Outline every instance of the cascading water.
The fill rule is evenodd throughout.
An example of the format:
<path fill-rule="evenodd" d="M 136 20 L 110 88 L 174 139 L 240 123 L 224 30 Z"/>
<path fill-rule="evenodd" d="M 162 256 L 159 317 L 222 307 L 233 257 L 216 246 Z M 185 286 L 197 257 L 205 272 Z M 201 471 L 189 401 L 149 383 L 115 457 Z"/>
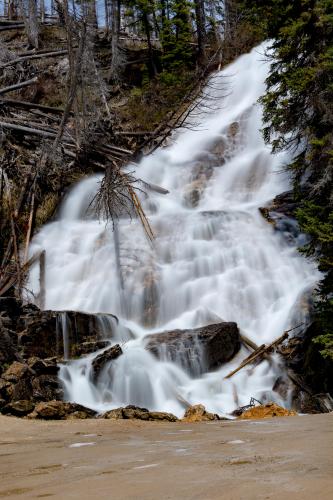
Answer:
<path fill-rule="evenodd" d="M 149 333 L 178 328 L 188 329 L 222 321 L 235 321 L 244 334 L 259 345 L 273 341 L 286 329 L 304 318 L 299 302 L 305 291 L 313 286 L 318 277 L 315 267 L 298 254 L 295 243 L 291 245 L 263 219 L 258 209 L 290 186 L 280 167 L 286 159 L 281 155 L 272 156 L 263 141 L 260 130 L 262 126 L 261 109 L 256 100 L 266 91 L 264 83 L 269 67 L 263 60 L 263 46 L 241 57 L 233 64 L 213 78 L 216 111 L 201 117 L 200 128 L 180 131 L 172 145 L 144 159 L 137 170 L 137 175 L 145 181 L 162 186 L 170 192 L 165 197 L 154 192 L 142 201 L 156 238 L 152 245 L 147 240 L 140 222 L 123 217 L 118 224 L 119 254 L 116 258 L 114 234 L 111 225 L 106 225 L 87 209 L 98 187 L 100 176 L 93 176 L 79 183 L 66 198 L 58 220 L 45 226 L 33 240 L 30 253 L 46 249 L 46 309 L 112 313 L 120 317 L 123 328 L 113 332 L 112 343 L 126 341 L 123 347 L 124 354 L 106 366 L 96 383 L 92 381 L 91 364 L 96 353 L 61 367 L 61 376 L 68 399 L 99 410 L 134 404 L 179 415 L 183 414 L 182 399 L 192 404 L 203 403 L 208 410 L 223 414 L 232 411 L 236 406 L 248 404 L 250 397 L 279 400 L 272 388 L 281 368 L 277 359 L 271 363 L 263 362 L 255 368 L 241 371 L 228 380 L 223 379 L 247 354 L 244 349 L 230 362 L 214 372 L 191 375 L 175 362 L 158 360 L 144 349 L 144 338 Z M 31 271 L 30 288 L 38 295 L 38 268 Z M 217 87 L 227 88 L 227 96 L 219 97 Z M 116 262 L 121 261 L 122 291 Z M 127 333 L 130 329 L 132 336 L 130 340 Z"/>

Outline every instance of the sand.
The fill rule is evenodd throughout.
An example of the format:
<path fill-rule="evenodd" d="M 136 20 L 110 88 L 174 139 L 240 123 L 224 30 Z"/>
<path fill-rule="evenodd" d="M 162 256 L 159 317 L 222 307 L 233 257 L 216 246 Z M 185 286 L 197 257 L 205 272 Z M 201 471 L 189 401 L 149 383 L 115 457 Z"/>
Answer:
<path fill-rule="evenodd" d="M 230 500 L 289 499 L 333 500 L 333 414 L 277 418 L 269 420 L 199 423 L 195 424 L 129 421 L 88 420 L 51 422 L 22 420 L 0 416 L 0 498 L 12 498 L 107 499 L 145 500 L 170 499 Z"/>

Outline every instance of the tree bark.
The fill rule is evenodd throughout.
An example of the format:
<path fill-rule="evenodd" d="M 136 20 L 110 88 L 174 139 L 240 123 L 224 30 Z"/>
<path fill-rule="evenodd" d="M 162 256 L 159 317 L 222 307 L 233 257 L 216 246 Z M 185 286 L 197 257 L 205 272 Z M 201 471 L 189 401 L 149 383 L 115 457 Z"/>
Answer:
<path fill-rule="evenodd" d="M 195 0 L 196 23 L 197 27 L 198 52 L 198 58 L 200 66 L 206 64 L 206 56 L 205 45 L 206 39 L 205 16 L 205 9 L 204 0 Z"/>

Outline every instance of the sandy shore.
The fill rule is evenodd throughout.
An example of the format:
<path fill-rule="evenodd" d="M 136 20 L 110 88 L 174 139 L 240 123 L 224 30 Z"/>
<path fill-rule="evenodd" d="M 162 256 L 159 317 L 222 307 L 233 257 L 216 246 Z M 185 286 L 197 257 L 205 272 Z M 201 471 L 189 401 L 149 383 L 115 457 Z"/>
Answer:
<path fill-rule="evenodd" d="M 173 499 L 227 500 L 278 499 L 309 499 L 324 500 L 333 498 L 333 414 L 284 418 L 271 420 L 206 423 L 194 424 L 96 420 L 48 422 L 23 420 L 7 417 L 0 417 L 0 498 L 44 498 L 51 497 L 63 499 L 136 499 L 140 500 Z"/>

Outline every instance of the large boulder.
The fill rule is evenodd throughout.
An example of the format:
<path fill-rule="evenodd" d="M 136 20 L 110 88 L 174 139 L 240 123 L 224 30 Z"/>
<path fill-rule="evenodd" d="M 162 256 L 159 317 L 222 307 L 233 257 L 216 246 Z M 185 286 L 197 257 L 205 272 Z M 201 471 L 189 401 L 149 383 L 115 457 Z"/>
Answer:
<path fill-rule="evenodd" d="M 88 342 L 93 349 L 101 348 L 99 342 L 104 340 L 112 335 L 113 327 L 118 322 L 117 318 L 112 315 L 86 314 L 85 313 L 69 311 L 65 312 L 41 311 L 37 309 L 31 312 L 24 317 L 23 328 L 19 335 L 19 342 L 22 347 L 23 357 L 31 357 L 36 356 L 42 358 L 57 356 L 63 356 L 64 352 L 63 345 L 63 338 L 67 337 L 68 351 L 69 357 L 76 357 L 82 354 L 87 354 L 86 350 L 81 348 L 82 344 Z"/>
<path fill-rule="evenodd" d="M 63 339 L 67 337 L 68 353 L 69 357 L 78 357 L 100 349 L 108 345 L 104 342 L 111 337 L 118 322 L 115 316 L 108 314 L 88 314 L 70 311 L 66 312 L 50 311 L 42 311 L 33 304 L 24 304 L 19 300 L 13 297 L 0 298 L 0 374 L 9 363 L 33 357 L 43 358 L 56 357 L 61 358 L 64 354 Z M 130 339 L 130 332 L 123 329 L 124 336 Z"/>
<path fill-rule="evenodd" d="M 192 374 L 197 375 L 217 368 L 223 364 L 231 360 L 239 350 L 241 344 L 239 331 L 235 322 L 222 322 L 190 330 L 175 330 L 149 335 L 146 338 L 146 349 L 160 359 L 172 361 L 176 362 Z"/>
<path fill-rule="evenodd" d="M 171 413 L 154 411 L 150 411 L 146 408 L 142 408 L 131 405 L 128 406 L 123 408 L 117 408 L 113 410 L 108 411 L 102 414 L 100 418 L 115 420 L 124 419 L 132 419 L 150 421 L 163 421 L 174 422 L 179 419 Z"/>
<path fill-rule="evenodd" d="M 221 418 L 216 414 L 211 413 L 206 411 L 205 407 L 203 405 L 199 404 L 198 405 L 194 405 L 189 407 L 186 411 L 182 420 L 182 421 L 190 423 L 196 422 L 209 421 L 220 420 Z"/>

